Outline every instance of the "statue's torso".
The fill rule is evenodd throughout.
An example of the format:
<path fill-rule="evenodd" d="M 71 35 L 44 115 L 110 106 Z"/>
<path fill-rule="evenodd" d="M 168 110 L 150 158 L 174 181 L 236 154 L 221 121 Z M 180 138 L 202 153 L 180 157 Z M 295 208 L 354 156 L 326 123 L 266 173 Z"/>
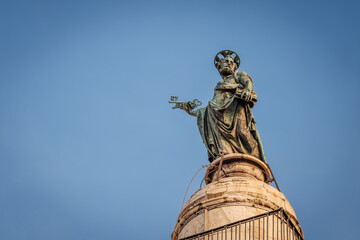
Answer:
<path fill-rule="evenodd" d="M 251 111 L 249 106 L 249 102 L 244 101 L 239 95 L 244 88 L 244 86 L 238 76 L 233 75 L 226 78 L 221 82 L 218 83 L 214 90 L 214 97 L 209 103 L 207 107 L 199 111 L 198 120 L 199 129 L 209 153 L 209 160 L 213 159 L 220 156 L 222 152 L 235 153 L 245 153 L 259 158 L 259 153 L 257 141 L 251 131 L 256 129 L 255 127 Z M 249 75 L 243 72 L 238 73 L 243 74 Z"/>
<path fill-rule="evenodd" d="M 220 82 L 218 82 L 217 85 L 214 90 L 214 95 L 213 99 L 208 103 L 219 110 L 221 110 L 228 107 L 231 102 L 233 101 L 234 95 L 237 88 L 242 88 L 242 85 L 238 83 L 237 79 L 233 75 Z"/>

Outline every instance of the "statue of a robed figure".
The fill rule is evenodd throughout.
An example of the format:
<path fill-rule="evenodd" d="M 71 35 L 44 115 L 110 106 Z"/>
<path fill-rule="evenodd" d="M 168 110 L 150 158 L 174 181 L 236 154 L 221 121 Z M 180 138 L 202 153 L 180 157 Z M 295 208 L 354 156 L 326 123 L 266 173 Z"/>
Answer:
<path fill-rule="evenodd" d="M 218 82 L 214 90 L 214 96 L 205 108 L 195 109 L 202 103 L 196 99 L 194 101 L 178 102 L 176 97 L 172 97 L 170 103 L 176 103 L 175 108 L 179 108 L 184 110 L 191 115 L 197 117 L 197 124 L 204 143 L 208 151 L 209 162 L 211 162 L 218 158 L 224 153 L 241 153 L 250 155 L 266 162 L 264 153 L 260 137 L 255 125 L 255 121 L 251 109 L 257 101 L 257 96 L 254 90 L 253 81 L 247 73 L 237 70 L 240 65 L 240 58 L 236 53 L 230 50 L 224 50 L 215 55 L 214 63 L 222 78 L 222 81 Z"/>

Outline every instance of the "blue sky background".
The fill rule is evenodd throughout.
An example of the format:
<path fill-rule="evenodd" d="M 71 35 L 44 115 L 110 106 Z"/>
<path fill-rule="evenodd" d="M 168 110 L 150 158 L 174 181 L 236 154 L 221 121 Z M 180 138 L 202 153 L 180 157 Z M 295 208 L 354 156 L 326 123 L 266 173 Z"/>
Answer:
<path fill-rule="evenodd" d="M 293 206 L 307 239 L 354 239 L 358 236 L 360 187 L 359 138 L 360 43 L 359 16 L 360 4 L 356 1 L 110 1 L 2 1 L 0 8 L 0 239 L 8 240 L 71 239 L 169 239 L 189 181 L 198 169 L 207 162 L 207 155 L 196 125 L 196 119 L 179 110 L 173 110 L 167 102 L 171 95 L 178 95 L 180 100 L 191 100 L 197 98 L 205 104 L 212 98 L 214 85 L 221 79 L 213 65 L 213 58 L 218 51 L 230 48 L 241 56 L 241 69 L 252 77 L 259 100 L 253 111 L 264 146 L 266 155 L 282 191 Z M 195 179 L 189 195 L 198 189 L 205 171 Z"/>

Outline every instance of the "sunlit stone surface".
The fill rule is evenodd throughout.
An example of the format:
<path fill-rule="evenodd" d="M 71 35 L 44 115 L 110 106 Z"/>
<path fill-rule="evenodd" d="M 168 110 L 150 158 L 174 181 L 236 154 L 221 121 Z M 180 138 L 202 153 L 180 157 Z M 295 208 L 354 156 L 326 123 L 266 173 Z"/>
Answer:
<path fill-rule="evenodd" d="M 213 181 L 193 194 L 189 200 L 185 205 L 179 216 L 178 221 L 174 229 L 173 236 L 174 240 L 178 234 L 179 239 L 227 224 L 254 216 L 277 209 L 283 208 L 295 225 L 298 230 L 302 232 L 294 211 L 290 204 L 282 193 L 268 184 L 269 170 L 265 164 L 259 165 L 261 161 L 251 156 L 247 156 L 240 154 L 228 154 L 227 161 L 223 160 L 223 165 L 224 173 L 219 175 L 221 179 L 217 180 L 217 170 L 215 172 Z M 209 176 L 209 168 L 206 175 Z"/>

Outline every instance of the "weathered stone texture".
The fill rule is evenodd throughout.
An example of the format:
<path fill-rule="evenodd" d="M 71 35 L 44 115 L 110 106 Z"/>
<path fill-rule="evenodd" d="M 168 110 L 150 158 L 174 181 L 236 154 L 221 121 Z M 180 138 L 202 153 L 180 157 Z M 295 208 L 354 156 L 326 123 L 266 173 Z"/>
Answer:
<path fill-rule="evenodd" d="M 247 174 L 239 176 L 225 177 L 221 178 L 217 181 L 213 181 L 193 194 L 189 200 L 185 205 L 179 216 L 178 221 L 175 227 L 173 237 L 177 235 L 181 238 L 195 234 L 227 224 L 277 209 L 283 208 L 295 225 L 297 229 L 302 232 L 294 211 L 289 202 L 281 192 L 271 186 L 267 183 Z M 253 163 L 256 169 L 259 168 L 255 160 Z M 250 160 L 247 164 L 251 163 Z"/>

